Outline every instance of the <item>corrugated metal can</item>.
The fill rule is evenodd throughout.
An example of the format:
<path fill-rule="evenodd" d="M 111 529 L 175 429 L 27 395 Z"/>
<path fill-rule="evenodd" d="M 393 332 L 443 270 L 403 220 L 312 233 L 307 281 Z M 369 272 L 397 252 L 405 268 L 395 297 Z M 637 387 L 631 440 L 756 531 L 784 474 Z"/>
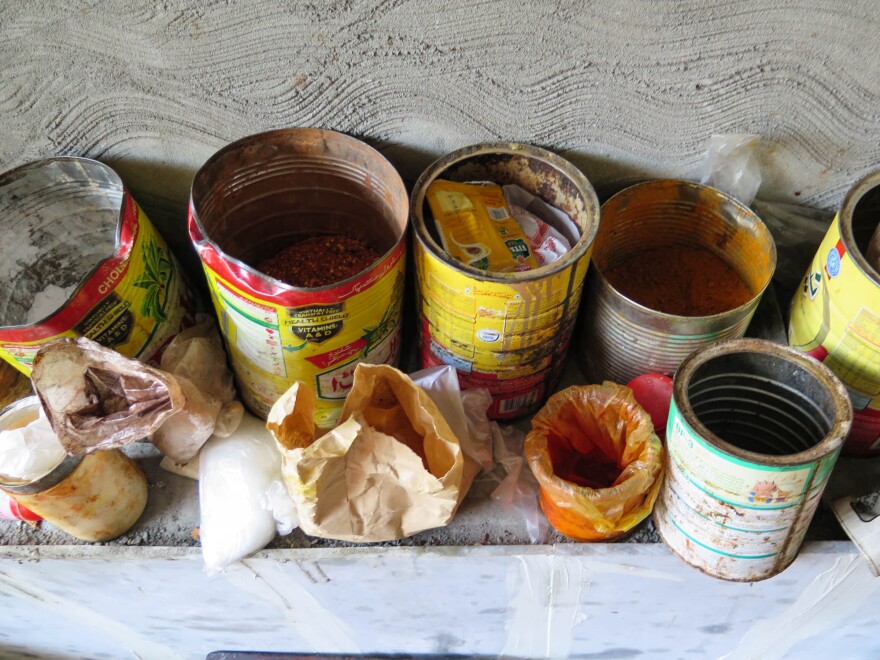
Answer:
<path fill-rule="evenodd" d="M 623 384 L 644 373 L 672 374 L 684 358 L 696 349 L 714 342 L 743 336 L 764 291 L 770 283 L 776 264 L 776 247 L 769 230 L 751 210 L 723 192 L 695 183 L 676 180 L 654 180 L 632 186 L 616 194 L 602 205 L 602 219 L 592 259 L 594 265 L 587 280 L 578 349 L 581 366 L 591 382 L 611 381 Z M 612 286 L 603 275 L 603 271 L 641 252 L 663 248 L 691 246 L 708 250 L 732 267 L 752 292 L 752 298 L 738 307 L 710 316 L 681 316 L 650 309 L 628 298 Z"/>
<path fill-rule="evenodd" d="M 411 205 L 414 228 L 421 366 L 454 365 L 463 387 L 487 387 L 494 399 L 488 415 L 495 419 L 512 419 L 537 410 L 555 386 L 564 364 L 599 221 L 599 204 L 593 188 L 582 173 L 560 156 L 536 147 L 511 143 L 486 143 L 463 148 L 435 161 L 421 176 L 413 189 Z M 535 270 L 515 273 L 491 273 L 463 264 L 446 253 L 441 246 L 426 198 L 427 188 L 436 178 L 462 182 L 490 181 L 500 185 L 516 184 L 566 213 L 580 230 L 580 237 L 571 250 L 555 262 Z"/>
<path fill-rule="evenodd" d="M 381 154 L 359 140 L 335 132 L 316 129 L 283 129 L 244 138 L 215 153 L 195 175 L 190 205 L 189 234 L 199 253 L 237 381 L 247 406 L 265 419 L 274 401 L 297 380 L 312 384 L 318 395 L 316 422 L 322 428 L 335 424 L 359 362 L 398 364 L 408 215 L 408 196 L 399 174 Z M 299 238 L 322 233 L 342 234 L 362 239 L 383 256 L 355 277 L 317 289 L 293 287 L 261 273 L 253 266 Z"/>
<path fill-rule="evenodd" d="M 845 383 L 855 410 L 852 429 L 842 451 L 847 454 L 868 456 L 880 455 L 880 274 L 870 265 L 865 256 L 869 242 L 880 218 L 880 171 L 861 179 L 848 193 L 839 212 L 831 224 L 792 302 L 790 313 L 789 344 L 808 353 L 828 366 Z"/>
<path fill-rule="evenodd" d="M 110 540 L 124 533 L 133 526 L 145 509 L 148 493 L 147 481 L 141 469 L 119 450 L 99 451 L 83 457 L 67 456 L 46 475 L 30 482 L 16 482 L 0 477 L 0 488 L 29 510 L 78 539 L 91 542 Z M 0 413 L 0 430 L 18 428 L 36 419 L 40 405 L 38 397 L 32 396 L 13 403 Z"/>
<path fill-rule="evenodd" d="M 30 163 L 0 175 L 0 228 L 5 236 L 0 246 L 0 357 L 30 376 L 33 358 L 41 347 L 56 338 L 85 336 L 130 357 L 157 364 L 167 343 L 183 329 L 193 324 L 194 299 L 177 262 L 164 241 L 111 168 L 99 162 L 83 158 L 59 157 Z"/>
<path fill-rule="evenodd" d="M 756 581 L 781 573 L 795 558 L 852 421 L 852 410 L 844 387 L 829 369 L 799 351 L 764 340 L 742 339 L 722 342 L 695 352 L 682 363 L 674 378 L 673 396 L 666 433 L 668 454 L 666 475 L 654 513 L 656 527 L 667 545 L 686 562 L 711 575 L 733 581 Z"/>

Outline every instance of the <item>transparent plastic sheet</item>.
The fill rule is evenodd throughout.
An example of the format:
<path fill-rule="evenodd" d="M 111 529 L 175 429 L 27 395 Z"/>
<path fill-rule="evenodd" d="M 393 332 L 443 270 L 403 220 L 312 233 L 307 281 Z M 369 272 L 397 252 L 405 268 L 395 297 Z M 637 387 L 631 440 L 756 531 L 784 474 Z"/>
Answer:
<path fill-rule="evenodd" d="M 606 381 L 601 385 L 573 386 L 552 396 L 532 420 L 532 429 L 526 437 L 525 452 L 529 465 L 539 484 L 541 505 L 551 525 L 565 536 L 579 541 L 611 540 L 626 534 L 651 513 L 662 481 L 663 447 L 653 428 L 649 415 L 637 404 L 630 389 Z"/>
<path fill-rule="evenodd" d="M 530 542 L 534 544 L 545 541 L 549 531 L 549 523 L 541 512 L 538 500 L 538 484 L 530 470 L 526 468 L 526 460 L 524 454 L 524 444 L 525 434 L 513 426 L 500 426 L 492 421 L 496 462 L 506 474 L 492 493 L 490 497 L 501 505 L 505 510 L 517 512 L 523 519 Z"/>
<path fill-rule="evenodd" d="M 712 135 L 707 142 L 705 157 L 700 170 L 701 182 L 727 193 L 746 205 L 750 205 L 756 196 L 762 180 L 757 152 L 760 144 L 760 136 L 752 134 L 723 134 L 721 135 Z"/>

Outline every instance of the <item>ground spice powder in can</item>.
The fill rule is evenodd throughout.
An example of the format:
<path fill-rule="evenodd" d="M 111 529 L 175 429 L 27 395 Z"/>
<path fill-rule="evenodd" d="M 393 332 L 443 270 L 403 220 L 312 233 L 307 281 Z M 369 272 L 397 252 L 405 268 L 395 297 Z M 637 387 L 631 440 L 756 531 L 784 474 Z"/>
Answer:
<path fill-rule="evenodd" d="M 631 300 L 656 311 L 681 316 L 709 316 L 731 310 L 747 303 L 755 295 L 735 270 L 720 257 L 705 249 L 693 246 L 672 246 L 641 251 L 633 254 L 603 272 L 605 279 L 619 292 Z"/>
<path fill-rule="evenodd" d="M 326 286 L 353 277 L 370 266 L 378 260 L 380 255 L 362 239 L 336 234 L 323 234 L 310 236 L 283 249 L 275 255 L 259 263 L 256 268 L 263 273 L 295 287 L 310 288 Z"/>

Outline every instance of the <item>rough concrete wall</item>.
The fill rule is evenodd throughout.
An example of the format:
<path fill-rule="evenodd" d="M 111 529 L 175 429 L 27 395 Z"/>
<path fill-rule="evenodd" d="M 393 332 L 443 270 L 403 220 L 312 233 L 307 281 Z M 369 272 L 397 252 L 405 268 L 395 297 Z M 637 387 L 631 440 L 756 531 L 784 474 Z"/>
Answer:
<path fill-rule="evenodd" d="M 139 200 L 177 244 L 185 241 L 182 225 L 189 183 L 197 167 L 221 145 L 246 134 L 281 126 L 323 126 L 361 136 L 378 146 L 410 180 L 436 156 L 468 143 L 498 139 L 525 141 L 558 150 L 583 169 L 603 193 L 627 180 L 650 176 L 687 176 L 696 170 L 706 137 L 713 132 L 754 132 L 763 135 L 764 196 L 832 208 L 854 180 L 880 164 L 880 61 L 876 51 L 880 20 L 875 0 L 830 3 L 813 0 L 710 2 L 703 0 L 496 2 L 405 0 L 277 3 L 269 0 L 241 3 L 125 0 L 111 3 L 86 0 L 60 8 L 52 2 L 0 2 L 0 167 L 6 169 L 34 158 L 58 154 L 92 156 L 116 166 Z"/>

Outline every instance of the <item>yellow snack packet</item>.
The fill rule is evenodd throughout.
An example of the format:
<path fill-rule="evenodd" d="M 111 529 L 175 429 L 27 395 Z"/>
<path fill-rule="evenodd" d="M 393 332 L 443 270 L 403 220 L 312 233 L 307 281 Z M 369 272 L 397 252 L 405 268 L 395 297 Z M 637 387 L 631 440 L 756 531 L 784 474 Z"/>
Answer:
<path fill-rule="evenodd" d="M 427 191 L 427 197 L 444 249 L 454 258 L 468 265 L 485 271 L 500 272 L 526 271 L 539 267 L 525 235 L 516 220 L 512 218 L 500 186 L 492 184 L 467 184 L 438 179 L 431 183 Z"/>

